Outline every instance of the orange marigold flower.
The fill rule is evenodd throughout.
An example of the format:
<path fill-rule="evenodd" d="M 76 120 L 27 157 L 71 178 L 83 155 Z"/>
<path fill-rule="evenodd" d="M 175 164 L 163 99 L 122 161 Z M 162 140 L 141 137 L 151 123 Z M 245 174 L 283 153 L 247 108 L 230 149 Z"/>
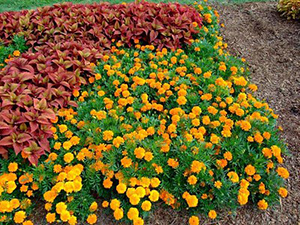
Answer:
<path fill-rule="evenodd" d="M 277 171 L 278 175 L 285 179 L 286 179 L 289 177 L 289 173 L 288 170 L 282 167 L 278 167 L 276 171 Z"/>
<path fill-rule="evenodd" d="M 135 158 L 142 159 L 145 155 L 145 149 L 141 147 L 137 147 L 139 148 L 135 148 L 134 153 L 134 155 L 137 157 Z"/>
<path fill-rule="evenodd" d="M 197 182 L 197 177 L 193 175 L 192 175 L 188 177 L 188 183 L 191 185 L 195 185 Z"/>
<path fill-rule="evenodd" d="M 217 214 L 215 210 L 210 210 L 208 214 L 209 218 L 211 219 L 215 219 L 217 216 Z"/>
<path fill-rule="evenodd" d="M 288 192 L 286 188 L 280 187 L 278 191 L 279 195 L 284 198 L 287 196 Z"/>
<path fill-rule="evenodd" d="M 51 223 L 55 222 L 56 218 L 56 214 L 54 213 L 47 213 L 46 218 L 46 219 L 48 223 Z"/>
<path fill-rule="evenodd" d="M 97 216 L 94 214 L 90 214 L 87 219 L 86 222 L 87 220 L 88 224 L 95 224 L 97 221 Z"/>
<path fill-rule="evenodd" d="M 268 207 L 268 203 L 263 199 L 261 200 L 257 203 L 257 204 L 259 208 L 259 209 L 264 210 L 266 210 Z"/>
<path fill-rule="evenodd" d="M 9 163 L 8 168 L 9 172 L 16 172 L 18 169 L 18 164 L 15 162 L 11 162 L 13 163 Z"/>
<path fill-rule="evenodd" d="M 128 210 L 127 215 L 128 219 L 130 220 L 134 220 L 139 217 L 139 212 L 137 208 L 134 208 L 132 207 Z"/>
<path fill-rule="evenodd" d="M 256 171 L 254 166 L 253 166 L 250 164 L 246 166 L 245 169 L 246 174 L 250 176 L 254 175 Z"/>
<path fill-rule="evenodd" d="M 74 157 L 74 155 L 73 154 L 69 152 L 70 153 L 66 153 L 64 156 L 64 161 L 67 163 L 69 163 L 73 161 Z"/>
<path fill-rule="evenodd" d="M 14 215 L 14 222 L 17 223 L 23 223 L 26 217 L 26 212 L 21 210 L 21 211 L 16 212 Z"/>
<path fill-rule="evenodd" d="M 191 216 L 189 219 L 189 225 L 199 225 L 199 218 L 196 216 Z"/>

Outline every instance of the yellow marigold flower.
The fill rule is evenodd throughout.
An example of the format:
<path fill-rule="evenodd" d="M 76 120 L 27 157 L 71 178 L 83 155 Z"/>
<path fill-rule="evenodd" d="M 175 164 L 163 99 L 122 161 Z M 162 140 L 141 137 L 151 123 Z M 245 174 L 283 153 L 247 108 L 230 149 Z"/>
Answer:
<path fill-rule="evenodd" d="M 286 197 L 288 193 L 287 189 L 286 189 L 282 187 L 280 187 L 278 191 L 279 195 L 284 198 Z"/>
<path fill-rule="evenodd" d="M 19 54 L 21 54 L 19 50 L 15 50 L 13 53 L 14 56 L 17 57 L 21 55 Z"/>
<path fill-rule="evenodd" d="M 21 224 L 24 225 L 33 225 L 32 221 L 28 220 L 26 221 L 25 221 Z"/>
<path fill-rule="evenodd" d="M 144 158 L 147 162 L 150 162 L 153 158 L 153 154 L 150 152 L 146 152 Z"/>
<path fill-rule="evenodd" d="M 113 145 L 117 148 L 119 148 L 121 144 L 125 143 L 124 142 L 124 139 L 121 137 L 119 136 L 113 139 Z"/>
<path fill-rule="evenodd" d="M 63 143 L 63 147 L 65 150 L 69 150 L 72 146 L 72 145 L 71 141 L 66 141 Z"/>
<path fill-rule="evenodd" d="M 138 218 L 139 216 L 139 212 L 137 208 L 132 207 L 128 210 L 127 215 L 128 219 L 130 220 L 134 220 Z"/>
<path fill-rule="evenodd" d="M 246 174 L 250 176 L 254 175 L 256 171 L 255 167 L 250 164 L 246 166 L 245 169 Z"/>
<path fill-rule="evenodd" d="M 119 183 L 116 188 L 117 192 L 120 194 L 122 194 L 126 192 L 127 186 L 123 183 Z"/>
<path fill-rule="evenodd" d="M 26 212 L 21 210 L 21 211 L 16 212 L 14 215 L 14 222 L 17 223 L 23 223 L 26 217 Z"/>
<path fill-rule="evenodd" d="M 155 202 L 159 200 L 159 192 L 155 190 L 152 190 L 150 193 L 149 197 L 150 201 Z"/>
<path fill-rule="evenodd" d="M 191 172 L 195 173 L 199 173 L 203 168 L 205 171 L 206 167 L 205 164 L 202 162 L 200 162 L 196 160 L 194 160 L 191 165 Z"/>
<path fill-rule="evenodd" d="M 257 143 L 261 144 L 263 141 L 263 136 L 258 132 L 256 132 L 254 136 L 254 139 Z"/>
<path fill-rule="evenodd" d="M 257 204 L 259 208 L 259 209 L 264 210 L 266 210 L 268 207 L 268 203 L 263 199 L 261 200 L 257 203 Z"/>
<path fill-rule="evenodd" d="M 179 96 L 177 100 L 177 103 L 180 105 L 185 105 L 187 101 L 187 99 L 183 96 Z"/>
<path fill-rule="evenodd" d="M 242 121 L 241 124 L 241 128 L 245 131 L 249 131 L 251 128 L 251 124 L 247 121 Z"/>
<path fill-rule="evenodd" d="M 202 121 L 202 122 L 204 125 L 208 125 L 210 123 L 210 119 L 209 116 L 203 116 Z"/>
<path fill-rule="evenodd" d="M 234 183 L 238 183 L 239 182 L 239 178 L 238 174 L 232 171 L 227 174 L 227 175 L 232 182 Z"/>
<path fill-rule="evenodd" d="M 197 207 L 198 203 L 198 197 L 197 199 L 196 195 L 188 195 L 186 199 L 187 203 L 190 208 L 195 207 Z"/>
<path fill-rule="evenodd" d="M 210 138 L 210 141 L 214 144 L 218 144 L 220 139 L 217 135 L 213 134 L 212 134 Z"/>
<path fill-rule="evenodd" d="M 228 151 L 223 154 L 223 155 L 226 160 L 231 161 L 232 160 L 232 156 L 231 152 Z"/>
<path fill-rule="evenodd" d="M 278 167 L 276 171 L 277 171 L 278 175 L 285 179 L 286 179 L 289 177 L 289 173 L 288 170 L 282 167 Z"/>
<path fill-rule="evenodd" d="M 195 185 L 197 182 L 197 177 L 193 175 L 192 175 L 188 177 L 188 183 L 191 185 Z"/>
<path fill-rule="evenodd" d="M 66 129 L 68 129 L 66 125 L 62 124 L 64 125 L 58 125 L 60 132 L 63 133 L 66 131 L 68 130 Z"/>
<path fill-rule="evenodd" d="M 115 210 L 120 207 L 121 203 L 118 199 L 112 199 L 110 204 L 110 208 L 113 210 Z"/>
<path fill-rule="evenodd" d="M 145 149 L 141 147 L 137 147 L 139 148 L 135 148 L 134 153 L 134 155 L 137 157 L 135 158 L 142 159 L 145 155 Z"/>
<path fill-rule="evenodd" d="M 121 163 L 124 168 L 127 168 L 131 166 L 132 164 L 132 160 L 126 156 L 125 157 L 121 159 Z"/>
<path fill-rule="evenodd" d="M 143 202 L 141 206 L 141 207 L 143 210 L 144 211 L 150 211 L 151 209 L 152 204 L 151 203 L 151 202 L 147 200 Z"/>
<path fill-rule="evenodd" d="M 59 150 L 61 147 L 61 143 L 59 142 L 55 142 L 54 147 L 55 150 Z"/>
<path fill-rule="evenodd" d="M 139 217 L 133 220 L 133 225 L 144 225 L 144 220 L 141 218 Z"/>
<path fill-rule="evenodd" d="M 103 201 L 102 203 L 102 207 L 105 208 L 107 208 L 109 206 L 109 202 L 107 201 Z"/>
<path fill-rule="evenodd" d="M 118 208 L 114 211 L 114 215 L 113 213 L 115 219 L 118 220 L 122 219 L 124 215 L 123 210 L 124 209 Z"/>
<path fill-rule="evenodd" d="M 176 160 L 172 158 L 169 158 L 167 162 L 169 166 L 175 169 L 176 168 L 179 166 L 179 162 Z"/>
<path fill-rule="evenodd" d="M 67 163 L 69 163 L 73 161 L 74 157 L 75 156 L 71 153 L 69 152 L 65 154 L 64 157 L 64 161 Z"/>
<path fill-rule="evenodd" d="M 108 130 L 107 130 L 103 132 L 103 140 L 108 141 L 112 140 L 114 135 L 114 133 L 112 131 Z"/>
<path fill-rule="evenodd" d="M 278 146 L 274 145 L 272 147 L 271 145 L 272 154 L 276 157 L 280 157 L 281 153 L 281 150 Z"/>
<path fill-rule="evenodd" d="M 87 220 L 88 224 L 95 224 L 97 221 L 97 216 L 94 214 L 90 214 L 87 219 L 86 222 Z"/>
<path fill-rule="evenodd" d="M 56 204 L 56 212 L 59 214 L 63 213 L 61 212 L 67 209 L 67 205 L 63 202 L 60 202 Z"/>
<path fill-rule="evenodd" d="M 9 172 L 16 172 L 18 169 L 18 164 L 15 162 L 11 163 L 9 163 L 8 168 Z"/>
<path fill-rule="evenodd" d="M 129 199 L 130 203 L 133 205 L 138 205 L 140 201 L 140 197 L 136 194 L 132 194 Z"/>
<path fill-rule="evenodd" d="M 103 186 L 107 189 L 111 188 L 111 187 L 113 183 L 109 178 L 105 179 L 103 182 Z"/>
<path fill-rule="evenodd" d="M 189 225 L 199 225 L 199 218 L 196 216 L 191 216 L 189 219 Z"/>
<path fill-rule="evenodd" d="M 17 187 L 16 183 L 13 181 L 8 181 L 6 184 L 6 192 L 9 194 L 11 194 Z"/>
<path fill-rule="evenodd" d="M 155 188 L 159 186 L 161 182 L 158 178 L 155 177 L 151 179 L 151 185 L 154 189 Z"/>
<path fill-rule="evenodd" d="M 56 197 L 57 197 L 57 193 L 54 191 L 50 190 L 50 191 L 45 192 L 43 196 L 46 201 L 49 202 L 53 202 Z"/>
<path fill-rule="evenodd" d="M 50 223 L 54 223 L 56 219 L 56 214 L 54 213 L 47 213 L 46 218 L 47 222 Z"/>
<path fill-rule="evenodd" d="M 64 222 L 67 222 L 70 218 L 71 216 L 69 211 L 65 210 L 63 210 L 60 215 L 60 219 Z"/>
<path fill-rule="evenodd" d="M 209 218 L 211 219 L 215 219 L 217 216 L 217 214 L 215 210 L 210 210 L 208 214 Z"/>
<path fill-rule="evenodd" d="M 220 181 L 216 181 L 215 183 L 214 181 L 214 186 L 218 189 L 220 189 L 222 186 L 222 182 Z"/>

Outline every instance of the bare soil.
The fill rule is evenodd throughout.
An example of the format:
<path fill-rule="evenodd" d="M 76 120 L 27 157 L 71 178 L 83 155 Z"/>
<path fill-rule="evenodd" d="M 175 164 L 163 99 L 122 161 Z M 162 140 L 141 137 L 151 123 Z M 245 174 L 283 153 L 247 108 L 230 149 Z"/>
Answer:
<path fill-rule="evenodd" d="M 234 214 L 229 215 L 224 213 L 219 221 L 213 221 L 201 218 L 201 224 L 213 224 L 228 225 L 232 224 L 245 225 L 278 225 L 300 225 L 300 21 L 289 21 L 284 18 L 281 18 L 276 9 L 276 3 L 272 2 L 262 3 L 248 3 L 236 5 L 214 5 L 219 12 L 221 21 L 226 25 L 222 30 L 222 34 L 231 54 L 246 58 L 247 62 L 252 73 L 252 82 L 258 86 L 257 96 L 262 99 L 265 99 L 279 116 L 278 125 L 283 126 L 282 138 L 288 146 L 290 152 L 290 156 L 286 158 L 284 164 L 290 172 L 290 177 L 287 181 L 287 185 L 289 193 L 288 197 L 282 200 L 279 205 L 264 211 L 257 210 L 256 206 L 250 205 L 241 208 Z M 171 209 L 160 206 L 150 217 L 146 224 L 155 225 L 179 225 L 188 224 L 188 217 L 186 212 L 176 212 Z M 118 223 L 109 215 L 99 212 L 98 224 L 109 225 Z M 44 216 L 46 211 L 41 208 L 37 210 L 33 218 L 35 224 L 45 224 Z"/>

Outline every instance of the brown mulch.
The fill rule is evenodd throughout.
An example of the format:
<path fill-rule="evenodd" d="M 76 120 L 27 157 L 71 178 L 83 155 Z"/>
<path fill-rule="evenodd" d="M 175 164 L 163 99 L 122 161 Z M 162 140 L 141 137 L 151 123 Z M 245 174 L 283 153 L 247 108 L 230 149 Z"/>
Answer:
<path fill-rule="evenodd" d="M 286 158 L 284 164 L 290 172 L 290 177 L 287 181 L 287 185 L 289 192 L 288 197 L 281 200 L 280 204 L 263 212 L 256 209 L 256 206 L 250 205 L 243 207 L 237 211 L 235 215 L 224 214 L 219 221 L 212 221 L 202 218 L 200 224 L 215 224 L 262 225 L 281 224 L 288 225 L 300 225 L 300 21 L 290 21 L 280 17 L 276 10 L 276 3 L 272 2 L 262 3 L 248 3 L 237 5 L 215 5 L 219 12 L 221 20 L 226 25 L 222 30 L 222 34 L 231 54 L 246 58 L 247 62 L 252 73 L 252 82 L 258 86 L 258 91 L 257 96 L 262 99 L 265 99 L 279 116 L 278 123 L 283 127 L 282 138 L 288 146 L 290 152 L 290 156 Z M 146 224 L 153 225 L 179 225 L 188 224 L 188 217 L 186 212 L 176 212 L 169 208 L 158 207 L 150 218 Z M 108 225 L 117 224 L 111 215 L 106 215 L 100 212 L 99 214 L 98 224 Z M 44 210 L 40 209 L 36 213 L 33 219 L 36 224 L 44 224 L 46 222 L 36 221 L 36 217 L 40 218 L 44 216 Z"/>

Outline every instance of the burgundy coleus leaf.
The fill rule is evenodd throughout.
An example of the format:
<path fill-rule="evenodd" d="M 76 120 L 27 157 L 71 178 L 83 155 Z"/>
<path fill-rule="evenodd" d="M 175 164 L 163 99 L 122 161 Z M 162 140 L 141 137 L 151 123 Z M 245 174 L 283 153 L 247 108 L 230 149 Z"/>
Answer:
<path fill-rule="evenodd" d="M 0 146 L 11 146 L 13 143 L 13 139 L 11 135 L 9 136 L 7 136 L 1 139 L 0 142 Z"/>
<path fill-rule="evenodd" d="M 158 34 L 158 32 L 153 30 L 151 30 L 150 33 L 150 43 L 151 43 L 157 38 Z"/>
<path fill-rule="evenodd" d="M 44 110 L 43 111 L 41 115 L 43 117 L 48 119 L 53 120 L 57 117 L 56 116 L 53 110 L 49 108 L 48 108 Z"/>
<path fill-rule="evenodd" d="M 35 110 L 42 111 L 46 109 L 47 109 L 47 102 L 45 98 L 44 98 L 40 100 L 36 99 L 33 99 L 34 107 Z"/>

